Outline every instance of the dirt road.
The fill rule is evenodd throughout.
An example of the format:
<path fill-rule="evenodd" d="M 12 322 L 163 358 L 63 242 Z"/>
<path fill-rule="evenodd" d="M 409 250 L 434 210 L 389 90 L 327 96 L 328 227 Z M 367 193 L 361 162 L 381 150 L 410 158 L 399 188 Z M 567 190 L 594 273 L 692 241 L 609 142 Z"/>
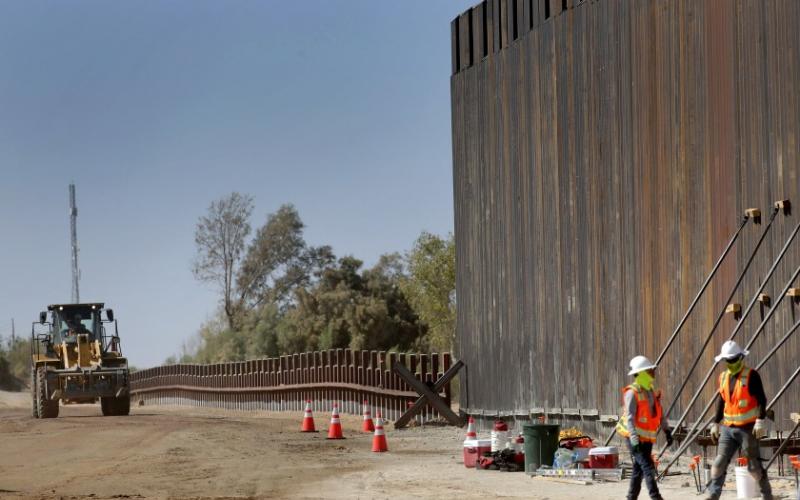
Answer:
<path fill-rule="evenodd" d="M 529 478 L 522 473 L 480 472 L 464 468 L 459 459 L 463 430 L 444 427 L 415 428 L 402 431 L 387 430 L 390 453 L 371 453 L 371 437 L 356 431 L 360 426 L 359 418 L 343 416 L 346 441 L 326 441 L 324 432 L 314 435 L 298 433 L 300 415 L 281 413 L 235 413 L 184 408 L 136 407 L 130 417 L 102 417 L 97 406 L 62 407 L 58 420 L 34 420 L 28 415 L 26 395 L 10 397 L 6 394 L 0 398 L 0 496 L 4 498 L 195 498 L 199 497 L 328 498 L 483 498 L 500 497 L 551 499 L 582 498 L 595 500 L 624 498 L 625 485 L 612 483 L 587 486 L 553 483 Z M 685 478 L 669 478 L 663 489 L 666 499 L 696 499 L 691 488 L 681 486 Z M 326 415 L 316 415 L 317 428 L 327 429 Z"/>

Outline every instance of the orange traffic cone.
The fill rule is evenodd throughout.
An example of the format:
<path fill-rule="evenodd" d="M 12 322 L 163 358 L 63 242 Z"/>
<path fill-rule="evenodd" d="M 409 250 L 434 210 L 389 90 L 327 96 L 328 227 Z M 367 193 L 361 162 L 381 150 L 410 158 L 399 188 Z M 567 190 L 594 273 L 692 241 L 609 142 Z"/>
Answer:
<path fill-rule="evenodd" d="M 388 451 L 388 448 L 386 438 L 383 427 L 383 423 L 381 413 L 382 412 L 378 411 L 376 416 L 375 423 L 375 430 L 373 439 L 372 450 L 374 452 L 384 452 Z"/>
<path fill-rule="evenodd" d="M 365 432 L 373 432 L 375 429 L 373 424 L 373 420 L 372 420 L 370 407 L 367 400 L 364 401 L 363 419 L 362 430 Z"/>
<path fill-rule="evenodd" d="M 475 428 L 475 423 L 474 418 L 470 416 L 468 420 L 468 424 L 466 437 L 465 440 L 473 440 L 477 439 L 477 436 Z"/>
<path fill-rule="evenodd" d="M 301 429 L 301 432 L 317 432 L 315 429 L 315 425 L 312 413 L 311 400 L 307 400 L 304 416 Z"/>
<path fill-rule="evenodd" d="M 334 402 L 333 406 L 332 415 L 328 433 L 327 439 L 344 439 L 342 434 L 342 430 L 338 410 L 338 404 Z"/>

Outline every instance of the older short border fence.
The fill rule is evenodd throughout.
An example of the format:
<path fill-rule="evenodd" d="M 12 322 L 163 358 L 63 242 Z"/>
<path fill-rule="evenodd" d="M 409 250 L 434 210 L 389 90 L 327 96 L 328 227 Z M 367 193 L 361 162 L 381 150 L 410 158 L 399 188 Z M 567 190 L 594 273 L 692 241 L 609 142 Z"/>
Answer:
<path fill-rule="evenodd" d="M 396 420 L 419 396 L 413 389 L 390 369 L 396 361 L 403 364 L 423 382 L 433 384 L 452 364 L 450 353 L 415 354 L 362 350 L 336 349 L 324 351 L 300 353 L 273 358 L 203 365 L 199 364 L 181 364 L 160 366 L 131 373 L 131 392 L 133 404 L 156 405 L 182 405 L 239 410 L 288 411 L 303 411 L 306 400 L 313 400 L 315 411 L 330 411 L 334 402 L 338 402 L 341 413 L 360 414 L 363 400 L 368 400 L 373 407 L 382 411 L 385 418 Z M 419 423 L 439 418 L 439 413 L 427 407 L 416 417 Z M 451 399 L 451 388 L 449 382 L 441 392 L 449 406 Z"/>

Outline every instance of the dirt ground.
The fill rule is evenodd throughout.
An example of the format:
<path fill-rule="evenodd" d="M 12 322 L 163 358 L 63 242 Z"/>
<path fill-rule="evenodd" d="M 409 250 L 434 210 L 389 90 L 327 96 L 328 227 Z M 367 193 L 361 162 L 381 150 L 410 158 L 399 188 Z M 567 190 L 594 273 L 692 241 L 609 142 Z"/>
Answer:
<path fill-rule="evenodd" d="M 27 394 L 0 393 L 0 498 L 198 498 L 205 497 L 286 498 L 451 498 L 624 499 L 627 483 L 605 483 L 583 486 L 530 478 L 523 473 L 466 470 L 460 458 L 464 430 L 447 427 L 412 428 L 398 432 L 387 427 L 389 453 L 371 453 L 371 436 L 360 432 L 360 418 L 342 416 L 346 441 L 326 441 L 325 433 L 305 434 L 298 432 L 302 415 L 283 413 L 237 413 L 176 407 L 135 407 L 130 417 L 102 417 L 98 406 L 62 407 L 58 420 L 34 420 L 29 416 Z M 666 499 L 698 499 L 688 475 L 668 478 L 661 490 Z M 317 429 L 327 430 L 327 415 L 316 415 Z M 784 480 L 780 490 L 788 499 L 789 483 Z M 735 498 L 735 492 L 729 491 L 722 498 Z"/>

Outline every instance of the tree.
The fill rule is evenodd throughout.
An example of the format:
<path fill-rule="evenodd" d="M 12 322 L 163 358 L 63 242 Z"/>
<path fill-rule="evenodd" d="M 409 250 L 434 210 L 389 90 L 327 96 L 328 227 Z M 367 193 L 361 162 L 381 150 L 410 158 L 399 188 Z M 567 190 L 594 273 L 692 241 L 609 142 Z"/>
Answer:
<path fill-rule="evenodd" d="M 12 341 L 9 340 L 7 349 L 0 344 L 0 390 L 20 390 L 30 382 L 30 366 L 31 362 L 30 353 L 30 341 L 23 339 L 17 338 Z"/>
<path fill-rule="evenodd" d="M 384 349 L 395 348 L 401 350 L 420 347 L 427 333 L 427 328 L 412 307 L 400 286 L 406 276 L 405 265 L 399 253 L 382 255 L 374 267 L 363 272 L 362 277 L 368 297 L 363 309 L 356 309 L 357 312 L 362 312 L 373 322 L 369 329 L 362 329 L 361 332 L 372 331 L 369 336 L 360 337 L 356 335 L 351 341 L 350 346 L 355 349 Z"/>
<path fill-rule="evenodd" d="M 383 256 L 378 264 L 371 269 L 359 273 L 363 262 L 352 257 L 345 257 L 323 271 L 317 283 L 309 289 L 298 289 L 296 293 L 296 306 L 288 311 L 279 331 L 279 347 L 282 352 L 337 348 L 368 349 L 407 349 L 413 346 L 426 331 L 399 288 L 399 280 L 402 269 L 402 263 L 398 255 Z"/>
<path fill-rule="evenodd" d="M 309 285 L 315 272 L 334 261 L 334 257 L 330 247 L 308 247 L 303 237 L 304 225 L 295 207 L 290 204 L 284 204 L 274 213 L 269 215 L 265 224 L 257 230 L 255 237 L 249 246 L 237 276 L 238 300 L 242 307 L 253 309 L 269 303 L 278 305 L 280 309 L 285 309 L 295 289 Z"/>
<path fill-rule="evenodd" d="M 442 350 L 451 350 L 455 344 L 456 306 L 455 287 L 455 243 L 452 233 L 446 239 L 423 231 L 406 257 L 409 276 L 401 281 L 401 288 L 413 308 L 428 327 L 428 339 L 431 348 Z"/>
<path fill-rule="evenodd" d="M 201 363 L 205 364 L 221 362 L 243 360 L 246 356 L 246 334 L 228 327 L 224 311 L 220 311 L 217 315 L 206 321 L 201 327 L 190 347 L 185 346 L 179 362 L 184 363 Z"/>
<path fill-rule="evenodd" d="M 211 203 L 205 216 L 200 217 L 196 226 L 195 237 L 197 252 L 192 268 L 193 273 L 198 280 L 217 285 L 222 293 L 222 304 L 229 328 L 233 328 L 238 309 L 238 305 L 234 299 L 234 279 L 245 248 L 245 241 L 251 230 L 249 221 L 253 208 L 253 200 L 251 196 L 235 192 Z"/>
<path fill-rule="evenodd" d="M 423 232 L 405 257 L 397 253 L 383 255 L 374 267 L 364 270 L 362 261 L 348 255 L 337 260 L 329 246 L 309 247 L 303 238 L 304 224 L 293 204 L 284 204 L 257 229 L 251 241 L 246 241 L 251 229 L 249 221 L 253 208 L 252 198 L 236 193 L 232 194 L 211 204 L 206 215 L 198 221 L 196 233 L 197 254 L 193 267 L 196 278 L 219 285 L 222 296 L 220 314 L 205 322 L 199 332 L 183 345 L 181 355 L 169 358 L 170 362 L 189 362 L 208 363 L 287 354 L 319 349 L 346 348 L 372 350 L 451 349 L 454 343 L 455 323 L 455 251 L 452 234 L 446 239 Z"/>
<path fill-rule="evenodd" d="M 249 359 L 264 357 L 277 357 L 280 353 L 278 346 L 278 326 L 281 319 L 281 315 L 278 308 L 275 304 L 268 303 L 248 312 L 244 319 L 242 327 L 242 333 L 245 338 L 246 354 Z"/>
<path fill-rule="evenodd" d="M 352 318 L 352 310 L 362 291 L 362 281 L 358 271 L 362 264 L 360 260 L 347 256 L 342 258 L 334 265 L 329 266 L 319 272 L 319 279 L 313 287 L 297 289 L 295 293 L 295 305 L 287 311 L 279 330 L 279 349 L 284 353 L 297 352 L 311 350 L 348 347 L 350 341 L 351 327 L 347 317 Z"/>

